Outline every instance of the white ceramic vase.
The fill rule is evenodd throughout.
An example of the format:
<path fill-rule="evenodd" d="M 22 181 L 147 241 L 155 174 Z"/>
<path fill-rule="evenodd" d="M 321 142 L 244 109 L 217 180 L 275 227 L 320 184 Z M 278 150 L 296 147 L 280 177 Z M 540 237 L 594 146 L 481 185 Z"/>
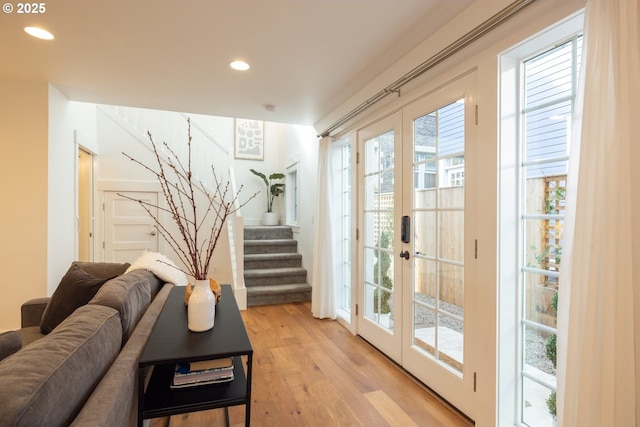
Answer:
<path fill-rule="evenodd" d="M 212 329 L 214 325 L 215 315 L 215 297 L 210 287 L 209 279 L 203 280 L 196 280 L 191 294 L 188 301 L 188 327 L 190 331 L 197 332 L 203 332 Z"/>
<path fill-rule="evenodd" d="M 277 212 L 264 212 L 263 215 L 262 220 L 262 224 L 266 226 L 273 226 L 278 225 L 279 221 L 279 217 Z"/>

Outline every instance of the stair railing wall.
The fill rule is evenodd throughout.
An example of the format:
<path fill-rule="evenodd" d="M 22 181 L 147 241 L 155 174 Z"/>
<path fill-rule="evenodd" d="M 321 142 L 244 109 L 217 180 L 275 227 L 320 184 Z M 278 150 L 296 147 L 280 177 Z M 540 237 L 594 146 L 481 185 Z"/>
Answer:
<path fill-rule="evenodd" d="M 240 201 L 236 197 L 235 201 L 237 210 L 232 217 L 230 223 L 227 227 L 229 239 L 231 267 L 234 293 L 240 310 L 245 310 L 247 306 L 247 292 L 244 279 L 244 219 L 241 212 Z M 234 198 L 238 193 L 238 189 L 235 178 L 235 172 L 232 165 L 229 168 L 229 174 L 232 191 Z"/>
<path fill-rule="evenodd" d="M 100 105 L 99 107 L 113 119 L 117 121 L 139 142 L 152 150 L 147 133 L 150 131 L 157 146 L 162 147 L 165 141 L 178 158 L 183 159 L 188 157 L 187 134 L 187 115 L 183 113 L 157 110 L 152 110 L 129 107 Z M 205 188 L 215 188 L 215 184 L 211 170 L 213 166 L 219 182 L 229 182 L 232 192 L 231 197 L 235 197 L 237 193 L 237 188 L 229 150 L 208 133 L 197 123 L 197 119 L 191 118 L 192 154 L 192 169 L 194 176 L 202 185 L 197 187 L 204 193 Z M 228 249 L 231 266 L 232 285 L 236 299 L 240 309 L 246 309 L 246 290 L 244 280 L 243 259 L 244 255 L 243 246 L 243 237 L 244 220 L 239 210 L 226 223 L 229 245 Z M 168 158 L 170 154 L 163 150 L 164 155 Z"/>
<path fill-rule="evenodd" d="M 149 145 L 147 133 L 150 131 L 155 142 L 161 147 L 164 141 L 175 152 L 177 157 L 181 159 L 187 158 L 187 121 L 188 115 L 176 112 L 116 106 L 106 106 L 106 110 L 114 113 L 137 132 L 136 138 L 142 140 Z M 228 149 L 208 133 L 197 123 L 197 119 L 191 118 L 192 151 L 196 153 L 192 158 L 192 168 L 194 175 L 204 183 L 208 188 L 213 188 L 213 178 L 211 174 L 211 165 L 215 169 L 216 173 L 221 181 L 228 180 L 227 174 L 230 158 L 230 154 Z"/>

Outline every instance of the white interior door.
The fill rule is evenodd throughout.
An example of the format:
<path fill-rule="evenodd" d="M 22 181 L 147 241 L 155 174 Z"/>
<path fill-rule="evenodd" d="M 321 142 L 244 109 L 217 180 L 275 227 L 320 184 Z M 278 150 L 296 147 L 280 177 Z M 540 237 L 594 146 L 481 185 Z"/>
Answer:
<path fill-rule="evenodd" d="M 402 157 L 401 152 L 402 114 L 398 112 L 358 132 L 360 160 L 358 170 L 361 183 L 359 197 L 360 214 L 359 259 L 360 258 L 358 299 L 357 310 L 358 334 L 367 340 L 397 362 L 401 362 L 402 316 L 402 271 L 398 263 L 401 246 L 399 242 L 399 221 L 401 202 L 402 180 Z"/>
<path fill-rule="evenodd" d="M 476 324 L 465 309 L 469 300 L 468 288 L 473 285 L 474 251 L 473 226 L 475 190 L 469 191 L 468 184 L 474 182 L 475 118 L 475 75 L 469 75 L 404 108 L 404 177 L 405 193 L 403 210 L 412 217 L 411 262 L 404 263 L 403 282 L 404 305 L 403 328 L 403 366 L 463 412 L 473 414 L 474 371 L 467 366 L 473 356 L 472 342 L 466 338 L 473 335 Z"/>
<path fill-rule="evenodd" d="M 158 206 L 158 193 L 154 192 L 105 191 L 104 198 L 105 237 L 104 244 L 106 262 L 133 262 L 145 250 L 153 252 L 158 252 L 158 235 L 154 225 L 154 221 L 138 202 L 119 195 L 124 194 L 131 198 L 143 200 L 151 205 Z"/>

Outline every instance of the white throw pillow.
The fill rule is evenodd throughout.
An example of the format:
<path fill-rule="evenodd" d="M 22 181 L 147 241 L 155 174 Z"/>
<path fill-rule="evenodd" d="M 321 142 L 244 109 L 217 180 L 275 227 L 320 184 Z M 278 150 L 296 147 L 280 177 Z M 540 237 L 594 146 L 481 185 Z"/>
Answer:
<path fill-rule="evenodd" d="M 177 267 L 169 258 L 162 254 L 154 252 L 149 252 L 145 251 L 126 271 L 126 273 L 134 270 L 141 269 L 150 271 L 163 281 L 172 283 L 178 286 L 183 286 L 187 284 L 187 276 L 181 271 Z"/>

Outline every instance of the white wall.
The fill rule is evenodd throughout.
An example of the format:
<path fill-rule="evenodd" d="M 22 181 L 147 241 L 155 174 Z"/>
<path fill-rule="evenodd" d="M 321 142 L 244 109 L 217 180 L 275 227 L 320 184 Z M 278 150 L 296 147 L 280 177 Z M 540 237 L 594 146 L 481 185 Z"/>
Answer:
<path fill-rule="evenodd" d="M 298 242 L 298 250 L 302 255 L 303 267 L 308 271 L 307 280 L 312 286 L 313 268 L 313 257 L 316 204 L 317 194 L 318 139 L 313 128 L 302 126 L 287 126 L 281 125 L 283 134 L 283 144 L 285 167 L 293 160 L 299 161 L 298 173 L 299 179 L 299 215 L 298 226 L 294 228 L 294 237 Z M 285 204 L 281 203 L 281 212 L 285 212 Z"/>
<path fill-rule="evenodd" d="M 310 127 L 296 126 L 265 122 L 265 143 L 264 160 L 260 161 L 237 159 L 233 158 L 234 130 L 234 119 L 227 118 L 188 114 L 193 124 L 201 128 L 229 152 L 228 164 L 235 170 L 237 186 L 243 186 L 239 198 L 241 202 L 247 200 L 256 192 L 261 192 L 241 210 L 246 225 L 259 224 L 266 205 L 266 188 L 261 179 L 252 174 L 249 170 L 253 168 L 267 174 L 275 172 L 284 172 L 287 156 L 294 154 L 300 157 L 304 170 L 303 178 L 306 190 L 300 230 L 297 236 L 303 260 L 308 267 L 312 266 L 313 228 L 311 221 L 315 207 L 314 195 L 316 183 L 315 170 L 317 143 L 314 130 Z M 122 151 L 147 164 L 154 164 L 155 160 L 144 137 L 140 140 L 118 123 L 111 114 L 99 108 L 97 122 L 97 139 L 100 149 L 100 154 L 97 158 L 96 178 L 99 188 L 123 184 L 145 186 L 156 183 L 155 178 L 140 166 L 134 164 L 124 156 Z M 228 235 L 223 232 L 218 243 L 211 266 L 210 274 L 220 281 L 228 282 L 232 279 L 231 262 L 228 251 Z M 284 196 L 276 198 L 273 209 L 281 213 L 281 220 L 284 220 Z M 178 263 L 178 258 L 162 240 L 158 249 Z M 166 120 L 166 112 L 158 112 L 158 120 Z M 154 134 L 154 125 L 152 121 L 145 125 Z M 177 135 L 183 133 L 186 143 L 186 121 L 185 126 Z M 226 170 L 221 171 L 216 167 L 216 173 L 220 173 L 226 177 Z M 103 256 L 100 246 L 96 252 Z"/>
<path fill-rule="evenodd" d="M 71 263 L 77 258 L 77 168 L 77 140 L 81 141 L 85 147 L 91 151 L 97 152 L 95 120 L 95 105 L 71 102 L 52 85 L 49 85 L 49 145 L 48 168 L 48 249 L 47 294 L 52 294 Z"/>

